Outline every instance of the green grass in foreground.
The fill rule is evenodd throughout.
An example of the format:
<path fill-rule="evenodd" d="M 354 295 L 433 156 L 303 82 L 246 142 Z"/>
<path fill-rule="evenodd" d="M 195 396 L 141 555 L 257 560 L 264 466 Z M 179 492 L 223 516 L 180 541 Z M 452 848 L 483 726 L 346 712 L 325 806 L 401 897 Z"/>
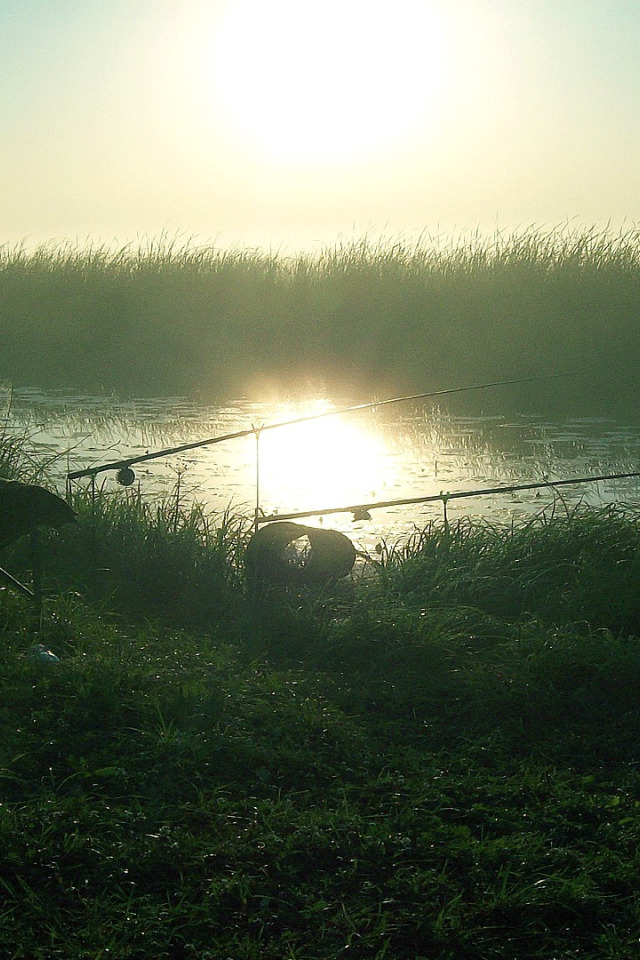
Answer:
<path fill-rule="evenodd" d="M 637 598 L 640 552 L 637 518 L 617 509 L 560 515 L 508 529 L 467 522 L 427 529 L 404 546 L 371 560 L 369 577 L 319 593 L 276 597 L 258 610 L 247 602 L 243 588 L 242 543 L 248 532 L 226 517 L 213 523 L 195 508 L 172 513 L 171 504 L 147 509 L 135 497 L 79 503 L 80 525 L 47 538 L 49 596 L 40 633 L 35 635 L 27 601 L 0 589 L 0 953 L 11 960 L 193 958 L 328 960 L 335 958 L 617 958 L 637 955 L 640 914 L 637 892 L 640 840 L 640 647 Z M 36 640 L 50 646 L 62 659 L 56 666 L 31 661 L 26 652 Z M 22 545 L 2 558 L 21 571 Z"/>

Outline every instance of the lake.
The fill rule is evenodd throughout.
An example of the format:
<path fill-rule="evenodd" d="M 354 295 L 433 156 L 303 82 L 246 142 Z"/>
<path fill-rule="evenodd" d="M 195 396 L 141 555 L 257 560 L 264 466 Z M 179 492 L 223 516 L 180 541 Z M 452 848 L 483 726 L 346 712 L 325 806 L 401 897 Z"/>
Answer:
<path fill-rule="evenodd" d="M 176 446 L 318 414 L 323 417 L 230 440 L 133 465 L 136 476 L 133 488 L 119 486 L 113 470 L 97 474 L 96 483 L 113 496 L 127 496 L 132 489 L 150 498 L 174 493 L 179 482 L 181 496 L 203 503 L 213 512 L 230 511 L 253 519 L 256 503 L 266 516 L 433 496 L 517 484 L 553 481 L 638 470 L 640 462 L 640 427 L 635 424 L 595 418 L 556 420 L 528 413 L 510 417 L 449 413 L 446 404 L 425 400 L 390 404 L 334 415 L 343 405 L 318 396 L 302 402 L 234 400 L 210 407 L 181 398 L 129 399 L 22 388 L 5 392 L 6 433 L 25 437 L 33 463 L 47 466 L 47 476 L 63 491 L 67 473 Z M 580 502 L 595 506 L 620 501 L 636 506 L 640 492 L 639 478 L 448 500 L 447 517 L 479 516 L 498 521 L 569 509 Z M 300 521 L 346 532 L 360 548 L 371 549 L 382 540 L 392 545 L 444 513 L 442 498 L 430 503 L 370 508 L 371 519 L 353 519 L 353 513 L 316 514 Z"/>

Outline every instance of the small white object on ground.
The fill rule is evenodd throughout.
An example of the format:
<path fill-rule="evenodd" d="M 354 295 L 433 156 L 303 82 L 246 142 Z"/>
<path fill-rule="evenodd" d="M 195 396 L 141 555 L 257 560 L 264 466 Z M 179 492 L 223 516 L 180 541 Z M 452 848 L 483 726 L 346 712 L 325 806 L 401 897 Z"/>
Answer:
<path fill-rule="evenodd" d="M 49 649 L 43 644 L 36 644 L 29 649 L 29 659 L 34 662 L 51 663 L 59 663 L 60 659 Z"/>

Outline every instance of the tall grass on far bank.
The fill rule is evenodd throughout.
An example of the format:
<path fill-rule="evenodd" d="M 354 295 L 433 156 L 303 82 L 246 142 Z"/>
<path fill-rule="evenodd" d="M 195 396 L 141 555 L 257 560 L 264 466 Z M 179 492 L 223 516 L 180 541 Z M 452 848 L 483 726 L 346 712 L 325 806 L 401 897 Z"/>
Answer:
<path fill-rule="evenodd" d="M 132 394 L 186 394 L 214 400 L 269 389 L 299 391 L 313 383 L 341 395 L 379 396 L 520 376 L 578 372 L 570 381 L 541 385 L 534 399 L 576 408 L 590 401 L 617 404 L 628 401 L 640 358 L 640 234 L 637 228 L 616 234 L 566 228 L 545 232 L 536 229 L 488 238 L 476 234 L 458 241 L 425 238 L 417 243 L 360 241 L 342 243 L 315 256 L 288 257 L 249 250 L 224 251 L 164 237 L 139 249 L 45 245 L 29 253 L 22 247 L 0 247 L 0 376 L 24 385 L 57 386 Z"/>

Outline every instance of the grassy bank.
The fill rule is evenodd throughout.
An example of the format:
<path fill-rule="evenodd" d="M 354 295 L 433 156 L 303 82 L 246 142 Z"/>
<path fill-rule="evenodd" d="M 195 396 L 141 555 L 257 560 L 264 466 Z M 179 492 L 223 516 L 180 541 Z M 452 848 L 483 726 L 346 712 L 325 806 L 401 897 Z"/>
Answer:
<path fill-rule="evenodd" d="M 636 517 L 619 509 L 558 514 L 508 529 L 469 522 L 430 527 L 405 544 L 373 556 L 366 577 L 319 592 L 278 595 L 258 608 L 247 600 L 243 580 L 244 524 L 169 501 L 150 505 L 125 492 L 118 500 L 78 498 L 79 524 L 46 537 L 45 617 L 36 633 L 27 599 L 0 588 L 0 837 L 1 874 L 0 953 L 11 958 L 167 958 L 333 960 L 337 958 L 609 958 L 635 955 L 640 918 L 637 895 L 640 788 L 640 626 L 637 600 L 640 554 Z M 28 576 L 26 545 L 18 542 L 0 561 L 14 572 Z M 52 665 L 28 657 L 34 642 L 46 643 L 61 659 Z"/>
<path fill-rule="evenodd" d="M 514 397 L 521 406 L 529 401 L 582 410 L 585 404 L 634 404 L 632 383 L 640 358 L 640 243 L 637 229 L 624 234 L 577 233 L 568 229 L 547 233 L 534 230 L 515 235 L 447 241 L 426 240 L 418 244 L 353 242 L 313 256 L 286 257 L 251 251 L 224 251 L 163 239 L 139 249 L 78 248 L 53 244 L 28 253 L 24 248 L 0 248 L 0 377 L 21 385 L 57 386 L 131 394 L 188 394 L 208 400 L 269 390 L 300 391 L 312 383 L 341 396 L 380 396 L 520 376 L 580 371 L 574 380 L 539 386 L 536 393 Z M 513 390 L 496 402 L 514 401 Z"/>

